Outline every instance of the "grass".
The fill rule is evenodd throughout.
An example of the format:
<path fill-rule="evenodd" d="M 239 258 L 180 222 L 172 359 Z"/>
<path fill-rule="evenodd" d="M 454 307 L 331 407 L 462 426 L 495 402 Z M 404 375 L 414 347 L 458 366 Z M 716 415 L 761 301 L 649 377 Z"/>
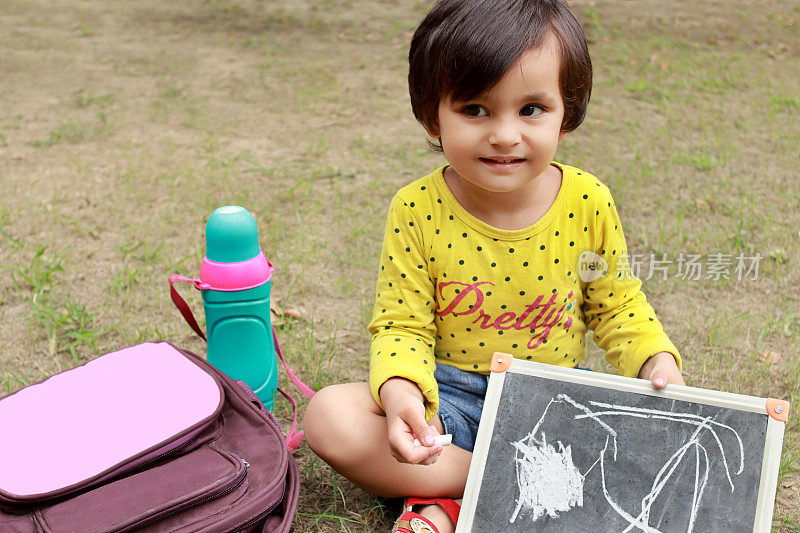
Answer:
<path fill-rule="evenodd" d="M 297 373 L 315 386 L 366 379 L 369 320 L 385 212 L 394 190 L 443 163 L 441 157 L 426 150 L 423 131 L 411 117 L 405 85 L 407 44 L 428 2 L 321 1 L 272 4 L 251 0 L 145 1 L 112 5 L 94 0 L 55 12 L 43 3 L 12 0 L 0 6 L 0 23 L 9 30 L 0 40 L 0 162 L 0 391 L 11 391 L 102 353 L 140 341 L 164 338 L 201 354 L 206 349 L 185 325 L 167 296 L 168 274 L 196 275 L 204 251 L 203 230 L 206 218 L 217 206 L 234 203 L 249 207 L 258 221 L 262 248 L 275 266 L 272 301 L 283 310 L 298 309 L 300 318 L 283 317 L 279 335 Z M 797 245 L 800 217 L 798 93 L 800 11 L 790 3 L 754 4 L 740 0 L 718 3 L 591 2 L 570 2 L 587 29 L 596 74 L 587 121 L 560 145 L 558 159 L 596 173 L 614 192 L 632 255 L 668 261 L 665 278 L 659 270 L 645 282 L 646 291 L 668 333 L 684 354 L 688 384 L 746 394 L 782 397 L 800 406 L 800 364 L 796 350 L 800 329 L 800 249 Z M 304 481 L 295 531 L 387 531 L 398 510 L 396 503 L 370 496 L 343 479 L 302 447 L 297 454 Z M 774 527 L 778 531 L 800 531 L 800 424 L 787 427 Z M 694 255 L 703 270 L 698 279 L 678 273 L 678 262 Z M 759 257 L 758 270 L 738 278 L 734 270 L 738 257 Z M 713 260 L 730 259 L 728 275 L 708 276 Z M 198 291 L 181 290 L 197 315 L 202 315 Z M 604 369 L 596 346 L 586 365 Z M 284 401 L 275 408 L 283 424 L 291 417 Z M 758 359 L 766 351 L 781 355 L 777 362 Z"/>
<path fill-rule="evenodd" d="M 46 248 L 42 247 L 36 250 L 30 262 L 24 268 L 12 269 L 11 277 L 19 299 L 28 305 L 35 329 L 39 329 L 47 344 L 47 352 L 51 357 L 61 353 L 69 353 L 72 365 L 79 364 L 84 347 L 91 348 L 94 355 L 98 355 L 97 340 L 102 334 L 102 330 L 96 327 L 94 313 L 87 310 L 86 305 L 75 301 L 68 293 L 65 300 L 61 300 L 54 291 L 58 274 L 64 270 L 63 262 L 60 257 L 46 254 Z"/>

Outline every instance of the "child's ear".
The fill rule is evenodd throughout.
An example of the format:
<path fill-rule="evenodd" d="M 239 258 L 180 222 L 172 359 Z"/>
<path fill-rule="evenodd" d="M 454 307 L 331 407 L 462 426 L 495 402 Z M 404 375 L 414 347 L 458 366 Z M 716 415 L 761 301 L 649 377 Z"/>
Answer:
<path fill-rule="evenodd" d="M 567 136 L 569 132 L 565 131 L 562 130 L 559 134 L 558 140 L 559 142 L 561 141 Z"/>

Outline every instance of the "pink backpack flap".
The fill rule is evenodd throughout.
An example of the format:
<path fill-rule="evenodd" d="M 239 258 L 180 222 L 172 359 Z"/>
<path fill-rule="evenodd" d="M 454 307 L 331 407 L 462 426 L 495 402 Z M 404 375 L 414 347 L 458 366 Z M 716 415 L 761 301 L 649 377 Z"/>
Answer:
<path fill-rule="evenodd" d="M 296 509 L 300 481 L 295 462 L 288 450 L 279 424 L 244 383 L 232 381 L 200 357 L 166 343 L 144 343 L 106 355 L 0 398 L 0 427 L 5 428 L 0 443 L 0 531 L 20 533 L 46 532 L 201 531 L 254 531 L 269 525 L 269 531 L 288 531 Z"/>

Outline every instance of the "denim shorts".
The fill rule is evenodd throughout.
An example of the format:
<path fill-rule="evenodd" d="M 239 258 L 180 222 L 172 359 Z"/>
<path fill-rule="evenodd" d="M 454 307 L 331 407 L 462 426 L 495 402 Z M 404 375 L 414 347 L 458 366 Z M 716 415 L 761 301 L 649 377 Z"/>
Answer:
<path fill-rule="evenodd" d="M 473 451 L 488 383 L 489 376 L 478 373 L 462 370 L 446 364 L 438 364 L 434 374 L 439 390 L 439 409 L 438 414 L 445 432 L 453 435 L 452 443 L 457 446 L 468 451 Z"/>

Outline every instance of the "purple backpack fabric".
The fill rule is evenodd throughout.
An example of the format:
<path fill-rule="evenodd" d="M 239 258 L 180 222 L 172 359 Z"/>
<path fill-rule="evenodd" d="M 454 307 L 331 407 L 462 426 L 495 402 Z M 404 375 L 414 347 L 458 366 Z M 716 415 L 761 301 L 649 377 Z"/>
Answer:
<path fill-rule="evenodd" d="M 3 533 L 66 532 L 83 533 L 140 531 L 155 532 L 288 532 L 295 514 L 299 492 L 299 473 L 279 424 L 247 386 L 226 376 L 197 355 L 164 342 L 139 344 L 101 357 L 0 398 L 0 529 Z"/>

